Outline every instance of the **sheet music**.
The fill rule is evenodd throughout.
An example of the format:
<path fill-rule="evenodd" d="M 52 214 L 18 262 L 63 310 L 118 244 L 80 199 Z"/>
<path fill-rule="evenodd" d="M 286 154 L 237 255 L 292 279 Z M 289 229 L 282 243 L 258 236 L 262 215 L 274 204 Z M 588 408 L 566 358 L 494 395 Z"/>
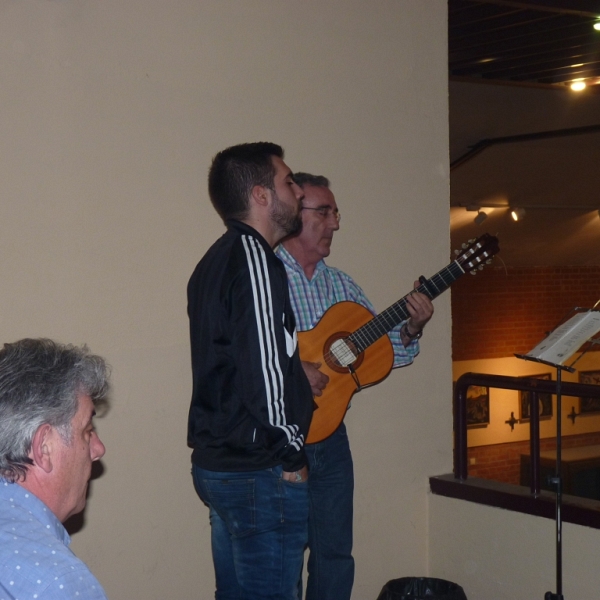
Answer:
<path fill-rule="evenodd" d="M 600 332 L 600 311 L 590 311 L 576 314 L 554 330 L 551 334 L 525 355 L 534 358 L 561 365 L 567 360 L 590 338 Z"/>

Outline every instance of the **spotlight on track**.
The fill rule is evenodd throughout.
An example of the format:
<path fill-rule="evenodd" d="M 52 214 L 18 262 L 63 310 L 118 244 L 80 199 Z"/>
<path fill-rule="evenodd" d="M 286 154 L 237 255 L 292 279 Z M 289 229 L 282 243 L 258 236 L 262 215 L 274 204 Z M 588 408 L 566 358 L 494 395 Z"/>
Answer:
<path fill-rule="evenodd" d="M 480 225 L 484 222 L 488 215 L 484 212 L 482 211 L 478 211 L 476 216 L 474 219 L 475 224 Z"/>

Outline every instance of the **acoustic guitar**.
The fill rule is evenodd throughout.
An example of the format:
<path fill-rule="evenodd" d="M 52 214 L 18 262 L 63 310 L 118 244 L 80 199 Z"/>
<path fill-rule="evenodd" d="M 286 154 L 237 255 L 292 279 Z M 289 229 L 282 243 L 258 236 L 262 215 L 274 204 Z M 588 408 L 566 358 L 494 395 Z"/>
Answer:
<path fill-rule="evenodd" d="M 407 295 L 375 317 L 363 306 L 350 301 L 339 302 L 327 310 L 313 329 L 298 333 L 301 360 L 321 363 L 320 370 L 329 376 L 329 382 L 320 397 L 314 397 L 315 407 L 306 443 L 315 443 L 325 439 L 335 432 L 344 417 L 352 396 L 363 388 L 376 384 L 385 379 L 392 369 L 394 357 L 392 345 L 387 333 L 410 316 L 406 306 Z M 415 290 L 433 299 L 449 288 L 452 283 L 467 272 L 474 274 L 499 251 L 498 238 L 485 234 L 465 245 L 453 262 L 427 280 L 421 276 L 419 287 Z"/>

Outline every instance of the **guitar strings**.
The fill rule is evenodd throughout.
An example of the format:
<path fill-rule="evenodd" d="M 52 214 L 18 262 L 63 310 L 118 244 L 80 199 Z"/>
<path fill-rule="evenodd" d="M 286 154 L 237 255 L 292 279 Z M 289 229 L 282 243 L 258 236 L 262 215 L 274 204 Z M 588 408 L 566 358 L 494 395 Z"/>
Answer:
<path fill-rule="evenodd" d="M 411 294 L 417 292 L 422 293 L 433 299 L 447 289 L 457 279 L 465 272 L 456 261 L 455 261 L 422 284 L 381 313 L 373 318 L 354 332 L 347 338 L 360 354 L 370 345 L 389 331 L 400 322 L 410 317 L 406 307 L 406 298 Z M 333 351 L 329 350 L 324 355 L 325 359 L 335 363 L 337 360 Z M 434 288 L 435 293 L 429 290 L 428 285 Z"/>

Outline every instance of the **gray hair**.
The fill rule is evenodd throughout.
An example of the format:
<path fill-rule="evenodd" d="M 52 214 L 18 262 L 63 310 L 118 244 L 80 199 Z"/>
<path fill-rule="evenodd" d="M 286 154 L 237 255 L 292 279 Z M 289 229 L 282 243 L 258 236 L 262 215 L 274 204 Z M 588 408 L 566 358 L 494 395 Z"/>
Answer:
<path fill-rule="evenodd" d="M 72 442 L 71 421 L 79 408 L 79 395 L 89 395 L 95 407 L 104 408 L 108 403 L 110 369 L 102 357 L 91 354 L 85 345 L 81 347 L 61 344 L 48 339 L 23 339 L 6 345 L 0 351 L 0 476 L 11 482 L 25 479 L 28 467 L 33 463 L 29 456 L 35 433 L 40 426 L 48 424 L 56 428 L 66 444 Z"/>
<path fill-rule="evenodd" d="M 329 188 L 330 182 L 328 178 L 324 176 L 320 175 L 314 175 L 307 173 L 302 172 L 298 172 L 293 174 L 294 181 L 299 187 L 304 188 L 305 185 L 310 185 L 316 187 L 322 187 Z"/>

